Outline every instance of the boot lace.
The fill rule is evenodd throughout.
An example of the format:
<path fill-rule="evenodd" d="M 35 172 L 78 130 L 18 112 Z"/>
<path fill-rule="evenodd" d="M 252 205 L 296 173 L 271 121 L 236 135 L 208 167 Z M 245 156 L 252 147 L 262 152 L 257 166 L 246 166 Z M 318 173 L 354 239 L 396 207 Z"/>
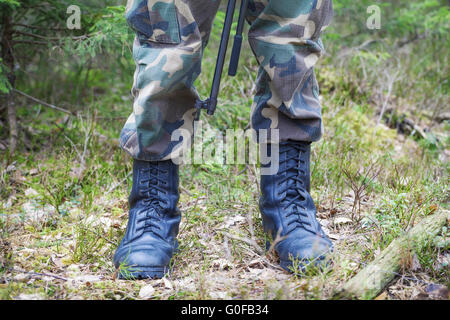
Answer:
<path fill-rule="evenodd" d="M 302 180 L 301 175 L 306 175 L 305 168 L 305 161 L 301 159 L 301 153 L 306 153 L 305 146 L 293 143 L 280 143 L 280 169 L 279 174 L 283 176 L 278 185 L 279 189 L 278 195 L 280 196 L 286 191 L 286 197 L 282 200 L 283 210 L 286 214 L 288 230 L 285 232 L 288 234 L 297 229 L 300 228 L 313 233 L 312 226 L 309 221 L 306 206 L 306 201 L 308 196 L 308 192 L 304 181 Z M 289 218 L 291 216 L 295 216 L 295 219 Z"/>
<path fill-rule="evenodd" d="M 138 223 L 145 222 L 142 226 L 137 229 L 137 231 L 143 230 L 144 233 L 149 232 L 154 234 L 161 238 L 162 238 L 158 231 L 161 231 L 161 221 L 163 216 L 161 212 L 162 208 L 162 204 L 168 205 L 168 200 L 160 195 L 167 195 L 168 191 L 167 190 L 168 182 L 160 174 L 167 174 L 168 170 L 163 169 L 156 165 L 146 169 L 143 169 L 142 173 L 149 173 L 149 178 L 140 180 L 141 187 L 140 192 L 144 196 L 143 203 L 149 210 L 143 210 L 143 214 L 137 220 Z"/>

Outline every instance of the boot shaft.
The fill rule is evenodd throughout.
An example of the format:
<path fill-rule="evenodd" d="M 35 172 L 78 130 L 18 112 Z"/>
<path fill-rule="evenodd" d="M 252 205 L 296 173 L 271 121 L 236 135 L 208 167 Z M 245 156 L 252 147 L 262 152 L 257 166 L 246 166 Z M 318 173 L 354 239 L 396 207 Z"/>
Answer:
<path fill-rule="evenodd" d="M 293 173 L 290 171 L 295 170 L 295 174 L 302 182 L 296 181 L 294 186 L 291 187 L 301 188 L 310 193 L 310 153 L 311 147 L 310 143 L 296 142 L 297 143 L 288 142 L 290 143 L 282 142 L 279 146 L 279 158 L 278 173 L 271 175 L 261 175 L 261 191 L 264 196 L 263 201 L 277 204 L 287 197 L 286 192 L 280 193 L 271 189 L 283 190 L 287 189 L 286 183 L 287 184 L 291 182 L 286 179 L 286 175 Z M 269 146 L 268 148 L 269 158 L 271 149 Z M 270 163 L 264 166 L 269 168 Z"/>
<path fill-rule="evenodd" d="M 261 175 L 261 194 L 259 204 L 265 232 L 270 234 L 274 239 L 280 230 L 282 236 L 290 233 L 299 228 L 309 233 L 320 233 L 320 226 L 317 222 L 316 217 L 316 208 L 310 194 L 310 143 L 296 142 L 281 142 L 279 148 L 279 169 L 277 173 L 272 175 Z"/>
<path fill-rule="evenodd" d="M 134 207 L 141 201 L 153 201 L 155 205 L 159 206 L 163 213 L 175 212 L 179 197 L 179 167 L 170 160 L 153 162 L 138 160 L 135 159 L 133 163 L 133 183 L 131 192 L 129 196 L 129 204 L 130 208 Z"/>

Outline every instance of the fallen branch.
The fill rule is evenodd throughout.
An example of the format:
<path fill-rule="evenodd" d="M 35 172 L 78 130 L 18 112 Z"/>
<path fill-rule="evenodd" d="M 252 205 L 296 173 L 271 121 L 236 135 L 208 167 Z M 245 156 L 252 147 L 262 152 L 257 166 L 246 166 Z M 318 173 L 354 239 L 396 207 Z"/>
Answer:
<path fill-rule="evenodd" d="M 10 271 L 26 274 L 29 275 L 32 277 L 51 277 L 60 280 L 64 281 L 68 281 L 68 279 L 64 277 L 48 273 L 30 272 L 23 270 L 14 268 Z"/>
<path fill-rule="evenodd" d="M 13 89 L 14 91 L 27 98 L 37 103 L 50 108 L 57 110 L 73 115 L 74 114 L 70 111 L 56 106 L 45 102 L 29 95 L 17 89 Z"/>
<path fill-rule="evenodd" d="M 264 251 L 258 244 L 255 240 L 246 238 L 242 238 L 238 236 L 236 236 L 227 232 L 221 231 L 219 230 L 224 236 L 229 238 L 232 239 L 243 242 L 254 248 L 255 250 L 259 255 L 263 255 L 264 253 Z"/>
<path fill-rule="evenodd" d="M 50 37 L 44 36 L 37 34 L 26 32 L 18 30 L 15 30 L 14 33 L 43 40 L 47 40 L 46 44 L 47 43 L 51 41 L 60 41 L 65 39 L 76 40 L 83 40 L 87 39 L 92 36 L 98 34 L 99 32 L 93 34 L 85 35 L 70 37 Z M 18 40 L 22 42 L 22 39 Z"/>
<path fill-rule="evenodd" d="M 43 45 L 47 45 L 50 43 L 43 41 L 29 40 L 21 39 L 19 40 L 12 40 L 13 44 L 26 44 Z"/>
<path fill-rule="evenodd" d="M 77 115 L 69 110 L 56 106 L 29 95 L 19 90 L 14 88 L 13 91 L 37 103 L 46 107 L 48 107 L 68 114 L 73 116 Z M 108 117 L 96 116 L 96 119 L 112 120 L 116 120 L 127 119 L 127 116 Z M 79 115 L 83 118 L 87 116 Z"/>
<path fill-rule="evenodd" d="M 18 26 L 31 29 L 45 30 L 48 31 L 52 30 L 55 31 L 62 31 L 67 32 L 67 30 L 69 29 L 65 28 L 47 27 L 35 26 L 25 24 L 17 23 L 13 23 L 14 26 Z"/>
<path fill-rule="evenodd" d="M 425 218 L 408 232 L 395 240 L 385 249 L 381 253 L 373 262 L 368 265 L 354 277 L 344 284 L 344 286 L 335 294 L 335 298 L 342 299 L 372 299 L 378 295 L 394 278 L 399 272 L 406 253 L 416 245 L 432 240 L 440 231 L 447 222 L 450 217 L 448 210 L 442 210 Z"/>

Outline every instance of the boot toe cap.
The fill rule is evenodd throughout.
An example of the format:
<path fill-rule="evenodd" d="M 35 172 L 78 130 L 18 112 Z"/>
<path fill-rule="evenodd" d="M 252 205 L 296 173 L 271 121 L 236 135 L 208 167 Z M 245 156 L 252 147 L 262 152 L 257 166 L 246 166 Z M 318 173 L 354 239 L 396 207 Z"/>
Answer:
<path fill-rule="evenodd" d="M 114 262 L 117 269 L 121 265 L 136 267 L 165 267 L 169 265 L 171 258 L 171 254 L 159 248 L 152 246 L 144 246 L 136 247 L 130 246 L 117 251 L 114 257 Z"/>
<path fill-rule="evenodd" d="M 317 236 L 311 236 L 313 237 L 295 238 L 291 239 L 287 239 L 281 242 L 277 249 L 279 255 L 281 260 L 286 261 L 291 261 L 294 259 L 306 261 L 319 261 L 324 259 L 327 253 L 332 252 L 332 243 L 327 239 Z"/>

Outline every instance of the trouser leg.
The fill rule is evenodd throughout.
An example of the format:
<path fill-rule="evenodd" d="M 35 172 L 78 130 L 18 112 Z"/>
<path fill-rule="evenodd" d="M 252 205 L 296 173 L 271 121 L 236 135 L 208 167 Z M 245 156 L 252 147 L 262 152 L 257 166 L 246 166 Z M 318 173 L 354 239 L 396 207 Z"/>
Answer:
<path fill-rule="evenodd" d="M 207 43 L 214 18 L 220 4 L 220 0 L 175 0 L 171 1 L 153 0 L 129 0 L 127 6 L 126 17 L 129 24 L 136 33 L 133 49 L 133 55 L 136 65 L 132 93 L 134 98 L 133 111 L 129 117 L 120 135 L 120 146 L 135 159 L 153 161 L 169 159 L 173 153 L 182 145 L 182 138 L 177 141 L 171 141 L 171 134 L 178 129 L 183 129 L 193 133 L 193 123 L 194 105 L 198 95 L 192 84 L 201 72 L 201 62 L 204 49 Z"/>
<path fill-rule="evenodd" d="M 318 85 L 314 73 L 314 66 L 324 50 L 320 37 L 322 31 L 331 21 L 333 10 L 331 0 L 250 0 L 247 19 L 251 25 L 249 32 L 249 43 L 260 65 L 257 81 L 257 91 L 252 108 L 251 121 L 252 127 L 257 131 L 261 129 L 279 129 L 280 142 L 289 140 L 310 142 L 319 140 L 322 134 L 322 125 L 321 110 Z"/>
<path fill-rule="evenodd" d="M 280 264 L 285 270 L 295 272 L 304 271 L 308 264 L 322 265 L 328 253 L 332 251 L 333 245 L 322 229 L 316 217 L 316 209 L 310 193 L 310 142 L 319 140 L 322 130 L 321 110 L 318 95 L 318 87 L 314 72 L 314 66 L 323 50 L 319 34 L 330 22 L 332 15 L 332 0 L 251 0 L 248 19 L 251 24 L 249 35 L 249 42 L 260 65 L 257 83 L 257 91 L 252 109 L 251 122 L 257 133 L 261 129 L 278 129 L 280 140 L 278 156 L 278 170 L 274 173 L 261 175 L 260 185 L 261 193 L 259 204 L 262 217 L 264 231 L 272 238 L 274 248 L 280 259 Z M 271 142 L 276 139 L 271 135 Z"/>

